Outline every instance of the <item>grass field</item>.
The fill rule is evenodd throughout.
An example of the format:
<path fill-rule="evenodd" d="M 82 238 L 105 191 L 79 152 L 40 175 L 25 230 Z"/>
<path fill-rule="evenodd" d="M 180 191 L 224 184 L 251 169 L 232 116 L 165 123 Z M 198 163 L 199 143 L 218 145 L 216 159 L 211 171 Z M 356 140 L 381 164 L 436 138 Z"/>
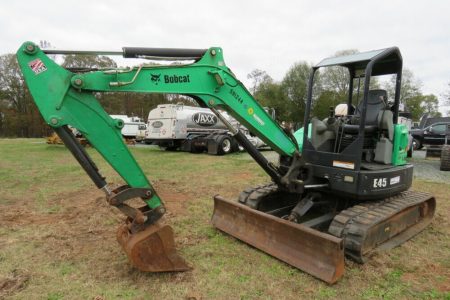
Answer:
<path fill-rule="evenodd" d="M 388 253 L 378 253 L 365 266 L 346 261 L 346 274 L 337 284 L 330 286 L 237 240 L 214 229 L 209 222 L 213 208 L 212 196 L 219 193 L 228 198 L 235 198 L 244 187 L 266 182 L 268 179 L 255 163 L 245 158 L 245 154 L 235 154 L 224 157 L 168 152 L 147 148 L 132 148 L 133 153 L 165 201 L 169 212 L 166 219 L 174 228 L 178 247 L 183 257 L 193 266 L 193 270 L 184 273 L 154 274 L 141 273 L 130 266 L 115 239 L 115 230 L 124 218 L 121 214 L 107 204 L 102 193 L 96 188 L 64 147 L 44 144 L 41 139 L 2 139 L 0 146 L 0 298 L 25 299 L 247 299 L 413 299 L 450 299 L 450 184 L 415 180 L 413 189 L 432 192 L 437 198 L 437 214 L 431 226 L 410 241 Z M 121 184 L 121 178 L 91 149 L 87 149 L 110 183 Z"/>

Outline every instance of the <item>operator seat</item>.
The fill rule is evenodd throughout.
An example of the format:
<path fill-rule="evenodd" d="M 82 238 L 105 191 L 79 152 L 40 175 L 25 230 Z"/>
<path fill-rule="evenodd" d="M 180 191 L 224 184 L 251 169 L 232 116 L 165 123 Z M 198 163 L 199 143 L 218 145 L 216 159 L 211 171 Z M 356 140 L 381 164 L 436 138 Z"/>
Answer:
<path fill-rule="evenodd" d="M 371 162 L 372 160 L 378 163 L 387 165 L 391 163 L 392 157 L 394 132 L 393 117 L 393 113 L 387 104 L 387 91 L 380 89 L 375 90 L 370 90 L 368 94 L 364 132 L 365 140 L 364 145 L 368 144 L 364 151 L 366 157 L 366 161 Z M 351 120 L 350 124 L 344 124 L 344 134 L 358 135 L 361 118 L 363 107 L 362 101 L 357 107 L 354 115 Z M 375 145 L 373 147 L 371 141 L 375 139 L 377 140 Z"/>
<path fill-rule="evenodd" d="M 387 98 L 387 94 L 386 90 L 378 89 L 376 90 L 370 90 L 368 95 L 365 124 L 364 128 L 366 134 L 374 132 L 378 129 L 380 123 L 379 116 L 380 112 L 386 113 L 388 110 L 386 103 Z M 355 134 L 359 132 L 360 117 L 362 113 L 363 107 L 363 100 L 358 105 L 353 116 L 351 124 L 346 124 L 344 127 L 344 133 Z"/>
<path fill-rule="evenodd" d="M 393 118 L 393 114 L 387 103 L 387 91 L 378 89 L 376 90 L 370 90 L 368 94 L 365 124 L 364 129 L 364 153 L 367 162 L 376 162 L 384 164 L 390 164 L 391 160 L 394 131 Z M 349 144 L 355 139 L 359 132 L 359 129 L 363 107 L 362 100 L 355 110 L 355 114 L 350 116 L 350 123 L 341 125 L 337 122 L 328 122 L 329 118 L 321 121 L 316 118 L 311 119 L 312 129 L 311 140 L 313 145 L 317 150 L 324 151 L 328 151 L 335 148 L 332 143 L 336 138 L 336 134 L 343 131 L 343 135 L 337 137 L 347 141 L 338 141 L 340 150 L 342 145 Z M 335 116 L 346 116 L 348 109 L 347 104 L 342 104 L 335 108 Z"/>

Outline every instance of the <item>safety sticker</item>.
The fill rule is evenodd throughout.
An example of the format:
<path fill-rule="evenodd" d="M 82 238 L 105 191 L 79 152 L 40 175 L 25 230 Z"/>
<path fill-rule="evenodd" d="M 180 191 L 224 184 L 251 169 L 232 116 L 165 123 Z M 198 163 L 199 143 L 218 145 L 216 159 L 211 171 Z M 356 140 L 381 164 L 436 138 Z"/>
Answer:
<path fill-rule="evenodd" d="M 334 160 L 333 162 L 333 166 L 336 167 L 344 168 L 349 169 L 354 169 L 354 163 L 350 162 L 338 161 Z"/>
<path fill-rule="evenodd" d="M 395 176 L 397 177 L 390 178 L 390 185 L 398 184 L 400 181 L 400 176 Z"/>
<path fill-rule="evenodd" d="M 37 75 L 47 70 L 47 68 L 43 62 L 39 58 L 32 61 L 28 64 L 32 71 Z"/>
<path fill-rule="evenodd" d="M 263 120 L 258 116 L 255 114 L 253 114 L 254 119 L 261 125 L 264 126 L 265 124 Z"/>

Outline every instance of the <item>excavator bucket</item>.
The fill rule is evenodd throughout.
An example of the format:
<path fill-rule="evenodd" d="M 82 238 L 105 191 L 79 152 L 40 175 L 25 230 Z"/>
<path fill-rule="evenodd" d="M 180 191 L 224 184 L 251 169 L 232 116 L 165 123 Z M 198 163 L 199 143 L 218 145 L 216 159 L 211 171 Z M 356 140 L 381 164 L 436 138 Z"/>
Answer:
<path fill-rule="evenodd" d="M 157 223 L 148 227 L 144 230 L 136 233 L 131 233 L 127 224 L 120 226 L 117 232 L 117 240 L 127 255 L 132 265 L 138 269 L 145 272 L 159 272 L 182 271 L 186 271 L 191 269 L 182 257 L 178 255 L 175 247 L 173 231 L 169 225 L 162 225 Z"/>
<path fill-rule="evenodd" d="M 214 196 L 214 212 L 212 218 L 212 222 L 215 227 L 273 256 L 316 277 L 329 283 L 334 283 L 343 275 L 344 269 L 344 249 L 342 239 L 317 231 L 303 225 L 294 223 L 250 208 L 237 202 L 230 201 L 225 199 L 220 196 Z"/>

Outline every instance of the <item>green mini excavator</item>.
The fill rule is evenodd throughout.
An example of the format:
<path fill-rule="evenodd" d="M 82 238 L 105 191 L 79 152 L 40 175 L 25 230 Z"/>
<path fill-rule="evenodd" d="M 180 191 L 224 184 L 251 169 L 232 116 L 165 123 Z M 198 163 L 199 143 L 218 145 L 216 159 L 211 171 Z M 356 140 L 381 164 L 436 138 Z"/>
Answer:
<path fill-rule="evenodd" d="M 172 228 L 164 222 L 162 217 L 166 211 L 162 201 L 122 140 L 121 133 L 123 120 L 110 118 L 92 94 L 106 92 L 168 93 L 186 95 L 197 101 L 200 106 L 209 108 L 229 129 L 239 143 L 270 177 L 270 183 L 244 190 L 234 202 L 215 195 L 212 224 L 219 229 L 281 260 L 329 283 L 335 283 L 344 273 L 344 255 L 363 264 L 374 251 L 386 249 L 399 245 L 425 228 L 432 220 L 436 206 L 434 197 L 428 194 L 409 190 L 413 177 L 413 166 L 405 161 L 407 146 L 407 128 L 398 122 L 399 99 L 402 67 L 402 59 L 399 49 L 395 47 L 346 56 L 325 59 L 311 69 L 303 130 L 292 135 L 271 118 L 225 64 L 222 49 L 217 47 L 206 49 L 174 49 L 125 47 L 116 52 L 94 51 L 42 50 L 32 42 L 26 42 L 18 49 L 17 58 L 30 92 L 44 119 L 55 131 L 98 188 L 105 192 L 108 203 L 122 211 L 128 218 L 118 231 L 117 238 L 133 265 L 143 271 L 155 272 L 188 270 L 190 266 L 176 253 Z M 320 120 L 311 116 L 314 78 L 319 68 L 338 66 L 347 68 L 350 80 L 347 103 L 337 109 L 331 109 L 328 118 Z M 169 65 L 143 64 L 137 67 L 123 68 L 71 70 L 62 67 L 49 58 L 48 54 L 76 54 L 119 55 L 128 58 L 185 62 Z M 76 128 L 118 173 L 127 184 L 112 190 L 88 154 L 75 138 L 68 126 Z M 222 111 L 226 111 L 279 154 L 279 163 L 271 163 L 236 129 L 223 116 Z M 385 90 L 369 90 L 372 76 L 396 74 L 396 86 L 393 105 L 388 104 Z M 143 199 L 143 206 L 138 208 L 129 205 L 129 199 Z M 354 95 L 354 82 L 358 82 L 358 96 Z"/>

